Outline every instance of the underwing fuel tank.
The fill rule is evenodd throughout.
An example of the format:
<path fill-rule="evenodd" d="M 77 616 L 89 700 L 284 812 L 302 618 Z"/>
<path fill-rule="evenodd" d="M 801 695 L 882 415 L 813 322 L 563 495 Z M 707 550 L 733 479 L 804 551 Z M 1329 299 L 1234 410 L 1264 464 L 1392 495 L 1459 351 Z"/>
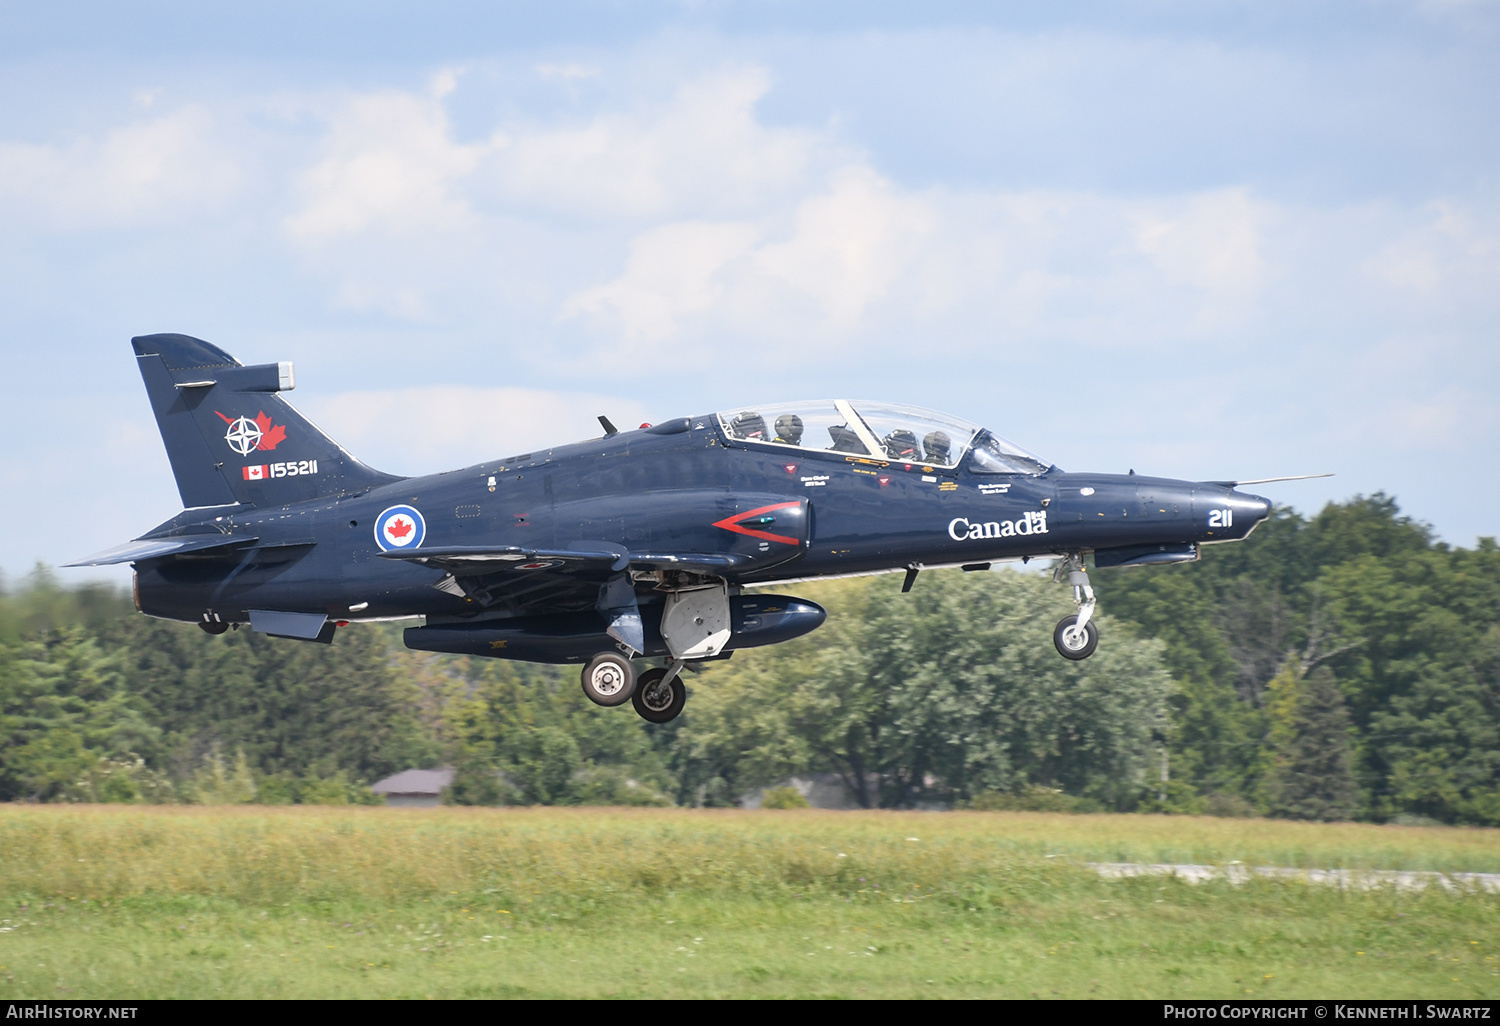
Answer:
<path fill-rule="evenodd" d="M 596 611 L 436 624 L 405 629 L 404 640 L 408 649 L 549 663 L 584 663 L 601 651 L 617 649 L 616 641 L 605 633 L 606 624 Z M 755 594 L 730 597 L 731 636 L 723 651 L 777 644 L 809 633 L 826 621 L 826 611 L 814 602 L 787 596 Z M 645 645 L 644 656 L 664 656 L 669 654 L 660 629 L 663 606 L 655 603 L 640 606 Z"/>

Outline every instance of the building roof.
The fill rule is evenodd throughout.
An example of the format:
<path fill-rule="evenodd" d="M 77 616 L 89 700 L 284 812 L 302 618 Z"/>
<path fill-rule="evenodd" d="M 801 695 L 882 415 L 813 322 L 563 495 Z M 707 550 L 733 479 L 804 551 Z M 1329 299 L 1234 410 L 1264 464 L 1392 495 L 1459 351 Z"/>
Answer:
<path fill-rule="evenodd" d="M 442 789 L 451 785 L 454 775 L 453 768 L 440 768 L 436 769 L 409 769 L 383 779 L 371 785 L 371 790 L 377 794 L 412 795 L 439 795 Z"/>

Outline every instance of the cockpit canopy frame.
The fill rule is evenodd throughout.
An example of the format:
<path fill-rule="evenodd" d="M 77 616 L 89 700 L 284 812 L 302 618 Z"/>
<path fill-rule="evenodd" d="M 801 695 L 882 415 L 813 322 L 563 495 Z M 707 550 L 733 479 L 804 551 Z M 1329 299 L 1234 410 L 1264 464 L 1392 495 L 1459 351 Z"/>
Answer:
<path fill-rule="evenodd" d="M 954 470 L 967 459 L 968 470 L 982 474 L 1042 474 L 1052 465 L 989 431 L 953 416 L 917 407 L 880 401 L 835 399 L 805 401 L 751 406 L 717 413 L 720 426 L 729 439 L 754 445 L 915 464 L 935 469 Z"/>

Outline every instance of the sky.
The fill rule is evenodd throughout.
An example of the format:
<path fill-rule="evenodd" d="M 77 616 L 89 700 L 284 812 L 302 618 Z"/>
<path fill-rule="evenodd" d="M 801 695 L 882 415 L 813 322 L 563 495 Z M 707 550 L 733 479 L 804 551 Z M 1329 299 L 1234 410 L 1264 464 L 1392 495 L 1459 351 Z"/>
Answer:
<path fill-rule="evenodd" d="M 1327 503 L 1383 491 L 1455 546 L 1500 533 L 1495 449 L 1500 430 L 1500 4 L 1484 0 L 1065 3 L 695 2 L 491 3 L 0 3 L 0 352 L 8 394 L 0 409 L 0 567 L 10 579 L 135 538 L 181 507 L 129 345 L 131 335 L 178 331 L 209 340 L 248 364 L 292 360 L 299 385 L 286 398 L 368 464 L 399 474 L 428 473 L 598 434 L 598 413 L 621 425 L 821 395 L 887 399 L 945 411 L 987 426 L 1065 468 L 1217 480 L 1334 472 L 1330 479 L 1259 486 L 1261 493 L 1310 515 Z M 128 575 L 64 570 L 64 581 Z"/>

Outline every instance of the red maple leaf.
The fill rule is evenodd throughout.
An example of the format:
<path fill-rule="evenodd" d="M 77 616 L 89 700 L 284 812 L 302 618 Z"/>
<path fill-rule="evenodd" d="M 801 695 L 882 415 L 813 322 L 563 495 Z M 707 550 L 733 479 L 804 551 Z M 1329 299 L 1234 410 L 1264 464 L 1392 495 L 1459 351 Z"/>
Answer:
<path fill-rule="evenodd" d="M 261 438 L 256 447 L 259 450 L 274 450 L 279 443 L 285 440 L 286 435 L 284 426 L 273 426 L 271 419 L 261 410 L 255 420 L 261 432 Z"/>
<path fill-rule="evenodd" d="M 390 536 L 396 539 L 400 539 L 406 537 L 413 530 L 413 525 L 407 520 L 397 517 L 392 520 L 387 526 L 386 531 Z"/>

